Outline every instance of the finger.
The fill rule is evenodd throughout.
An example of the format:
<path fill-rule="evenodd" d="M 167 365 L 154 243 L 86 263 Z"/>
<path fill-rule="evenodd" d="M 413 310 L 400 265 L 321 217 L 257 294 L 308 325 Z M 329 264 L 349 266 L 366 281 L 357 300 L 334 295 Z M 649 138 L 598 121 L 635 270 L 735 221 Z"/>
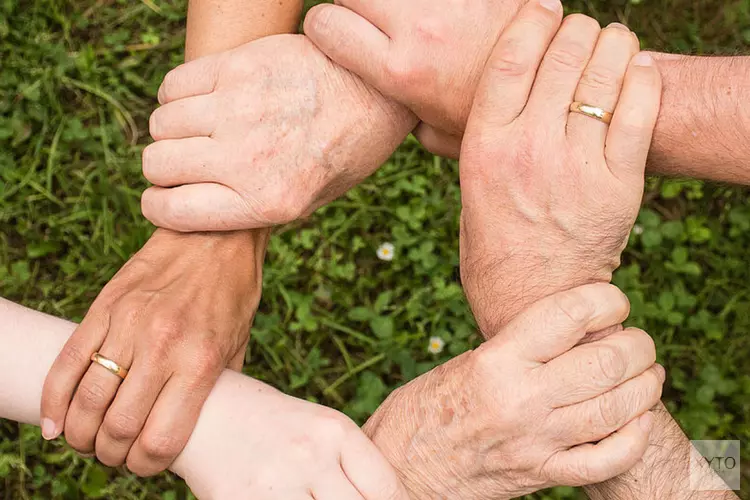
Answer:
<path fill-rule="evenodd" d="M 550 473 L 556 483 L 574 486 L 579 486 L 601 482 L 626 472 L 636 465 L 643 456 L 649 445 L 649 437 L 654 417 L 650 411 L 629 422 L 622 428 L 596 444 L 584 444 L 554 455 L 548 462 Z"/>
<path fill-rule="evenodd" d="M 578 83 L 591 56 L 601 30 L 596 20 L 580 14 L 574 14 L 565 18 L 560 29 L 551 44 L 541 64 L 526 108 L 535 120 L 546 120 L 550 123 L 558 122 L 562 125 L 566 123 L 570 105 L 573 100 Z"/>
<path fill-rule="evenodd" d="M 223 55 L 214 55 L 201 58 L 181 65 L 173 69 L 166 74 L 158 91 L 158 101 L 162 105 L 181 99 L 201 95 L 210 94 L 215 88 L 218 77 L 220 65 L 223 59 Z"/>
<path fill-rule="evenodd" d="M 552 295 L 539 301 L 523 312 L 507 325 L 504 330 L 507 334 L 499 337 L 511 335 L 511 343 L 524 359 L 539 363 L 545 363 L 571 349 L 589 332 L 595 332 L 623 322 L 629 314 L 629 302 L 626 296 L 614 285 L 599 283 L 586 285 Z"/>
<path fill-rule="evenodd" d="M 364 498 L 349 481 L 343 471 L 340 469 L 337 471 L 326 474 L 325 477 L 319 478 L 317 483 L 312 489 L 313 497 L 317 500 L 339 499 L 344 500 L 364 500 Z"/>
<path fill-rule="evenodd" d="M 156 226 L 182 232 L 209 231 L 227 231 L 267 227 L 273 225 L 270 221 L 262 220 L 252 217 L 245 201 L 236 191 L 224 185 L 213 183 L 199 183 L 170 188 L 152 187 L 143 192 L 141 202 L 143 215 Z"/>
<path fill-rule="evenodd" d="M 151 137 L 157 141 L 167 139 L 179 139 L 202 136 L 208 137 L 212 135 L 217 126 L 219 113 L 216 112 L 217 103 L 213 95 L 202 95 L 171 102 L 156 109 L 152 114 L 149 121 L 149 129 Z"/>
<path fill-rule="evenodd" d="M 630 61 L 640 48 L 637 37 L 624 25 L 613 23 L 602 31 L 591 59 L 585 70 L 577 88 L 574 100 L 591 106 L 598 107 L 608 112 L 613 112 L 617 104 L 624 79 Z M 608 125 L 598 120 L 576 113 L 569 113 L 568 118 L 567 135 L 576 143 L 585 145 L 593 152 L 603 152 L 604 145 L 608 129 Z"/>
<path fill-rule="evenodd" d="M 139 476 L 144 477 L 155 475 L 167 469 L 185 446 L 196 424 L 203 405 L 223 369 L 212 364 L 210 370 L 202 370 L 191 379 L 176 374 L 167 382 L 153 407 L 144 427 L 128 455 L 127 460 L 128 469 Z"/>
<path fill-rule="evenodd" d="M 90 356 L 100 349 L 109 328 L 109 315 L 99 311 L 98 305 L 94 304 L 89 312 L 65 345 L 55 360 L 45 380 L 42 393 L 41 408 L 41 427 L 44 438 L 49 440 L 57 438 L 63 431 L 67 413 L 76 388 L 91 364 Z"/>
<path fill-rule="evenodd" d="M 536 0 L 526 4 L 502 34 L 486 64 L 483 77 L 480 81 L 471 114 L 473 120 L 486 126 L 500 127 L 514 120 L 525 107 L 539 67 L 551 41 L 560 27 L 563 9 L 561 3 L 556 0 Z"/>
<path fill-rule="evenodd" d="M 330 4 L 321 4 L 312 8 L 307 14 L 304 21 L 304 31 L 317 47 L 336 63 L 359 76 L 365 81 L 387 94 L 393 93 L 393 82 L 388 76 L 388 70 L 391 40 L 367 19 L 356 12 L 347 8 Z M 375 5 L 381 2 L 367 2 Z"/>
<path fill-rule="evenodd" d="M 601 440 L 625 425 L 626 423 L 643 414 L 658 403 L 661 397 L 665 376 L 663 367 L 659 365 L 654 365 L 640 375 L 593 399 L 574 405 L 556 409 L 551 415 L 559 421 L 571 423 L 571 427 L 564 429 L 560 426 L 563 441 L 569 446 Z"/>
<path fill-rule="evenodd" d="M 344 7 L 356 13 L 367 20 L 385 33 L 389 33 L 393 26 L 394 16 L 393 11 L 400 6 L 398 3 L 394 4 L 391 0 L 382 0 L 375 2 L 368 0 L 334 0 L 334 4 Z"/>
<path fill-rule="evenodd" d="M 65 421 L 65 437 L 68 443 L 72 448 L 81 453 L 90 453 L 95 450 L 95 439 L 107 410 L 114 399 L 123 380 L 100 365 L 92 362 L 77 388 Z M 129 369 L 132 362 L 132 347 L 125 336 L 119 336 L 110 331 L 99 352 L 100 355 L 116 363 L 125 369 Z"/>
<path fill-rule="evenodd" d="M 245 361 L 246 351 L 244 346 L 229 362 L 228 367 L 231 370 L 242 373 Z"/>
<path fill-rule="evenodd" d="M 626 182 L 631 182 L 637 178 L 642 184 L 645 171 L 645 165 L 659 112 L 662 86 L 660 73 L 652 57 L 647 53 L 641 52 L 632 59 L 626 74 L 618 105 L 615 110 L 606 140 L 605 157 L 608 166 L 615 176 Z"/>
<path fill-rule="evenodd" d="M 413 133 L 422 145 L 432 154 L 452 159 L 459 159 L 462 137 L 458 137 L 436 129 L 422 121 L 416 128 Z"/>
<path fill-rule="evenodd" d="M 137 359 L 126 379 L 120 387 L 114 400 L 107 411 L 96 437 L 95 448 L 97 457 L 105 466 L 114 467 L 123 465 L 133 444 L 141 432 L 150 412 L 162 389 L 168 380 L 170 374 L 144 362 L 139 363 Z"/>
<path fill-rule="evenodd" d="M 165 187 L 170 187 L 188 184 L 207 182 L 218 182 L 225 171 L 227 166 L 221 149 L 213 138 L 206 137 L 194 137 L 186 139 L 160 140 L 149 145 L 144 149 L 142 157 L 142 167 L 145 178 L 154 185 Z"/>
<path fill-rule="evenodd" d="M 655 345 L 651 337 L 644 331 L 634 328 L 630 328 L 610 335 L 602 340 L 577 346 L 539 368 L 542 377 L 546 381 L 552 396 L 551 404 L 556 408 L 577 403 L 596 397 L 643 373 L 655 363 L 656 359 Z"/>
<path fill-rule="evenodd" d="M 370 439 L 359 429 L 356 429 L 346 441 L 341 453 L 341 463 L 342 469 L 351 484 L 355 485 L 362 497 L 371 500 L 387 499 L 396 500 L 406 500 L 410 498 L 390 463 L 386 459 Z"/>

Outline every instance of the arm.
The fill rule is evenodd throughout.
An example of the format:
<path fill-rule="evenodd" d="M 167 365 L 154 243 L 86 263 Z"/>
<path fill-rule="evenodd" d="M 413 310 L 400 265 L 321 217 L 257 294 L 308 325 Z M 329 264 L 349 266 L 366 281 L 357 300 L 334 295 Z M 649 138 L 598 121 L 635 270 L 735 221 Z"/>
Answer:
<path fill-rule="evenodd" d="M 656 54 L 663 80 L 662 111 L 659 117 L 649 158 L 649 170 L 658 173 L 750 185 L 750 113 L 750 57 L 697 57 Z"/>
<path fill-rule="evenodd" d="M 614 286 L 596 285 L 574 290 L 534 305 L 509 327 L 509 334 L 422 376 L 398 392 L 399 402 L 389 397 L 390 417 L 379 417 L 379 437 L 391 456 L 398 459 L 412 487 L 416 478 L 433 479 L 423 482 L 412 498 L 509 498 L 547 486 L 600 480 L 632 466 L 648 444 L 648 420 L 633 421 L 611 436 L 611 423 L 598 418 L 598 408 L 606 404 L 618 420 L 627 421 L 659 399 L 662 378 L 654 379 L 652 368 L 616 390 L 617 382 L 580 366 L 590 366 L 600 349 L 634 349 L 626 370 L 632 375 L 649 367 L 656 354 L 646 333 L 634 331 L 596 343 L 574 346 L 586 332 L 619 322 L 628 314 L 627 299 Z M 405 500 L 409 497 L 388 462 L 351 420 L 332 410 L 287 396 L 264 384 L 225 370 L 208 397 L 188 444 L 170 468 L 185 479 L 198 498 L 230 499 L 259 498 L 316 498 L 320 500 Z M 38 422 L 43 375 L 76 325 L 0 299 L 0 416 L 28 423 Z M 562 303 L 576 303 L 595 312 L 591 317 L 575 319 L 556 306 Z M 447 436 L 466 435 L 458 447 L 445 448 Z M 571 445 L 602 438 L 598 446 L 567 448 Z M 472 408 L 482 408 L 496 418 L 477 418 Z M 620 403 L 639 401 L 640 410 Z M 405 426 L 415 433 L 403 440 Z M 477 381 L 491 382 L 489 391 Z M 387 441 L 387 428 L 396 432 Z"/>
<path fill-rule="evenodd" d="M 287 396 L 267 385 L 225 369 L 206 401 L 189 442 L 169 468 L 184 479 L 198 498 L 227 499 L 268 498 L 269 487 L 275 492 L 274 498 L 305 498 L 312 494 L 323 500 L 349 500 L 365 496 L 374 500 L 407 500 L 406 496 L 391 467 L 351 420 L 333 410 Z M 76 325 L 72 323 L 28 309 L 0 298 L 0 417 L 31 424 L 39 423 L 42 387 L 46 373 Z"/>
<path fill-rule="evenodd" d="M 706 463 L 691 444 L 688 438 L 663 404 L 659 403 L 652 411 L 655 416 L 653 429 L 650 438 L 650 445 L 642 460 L 628 472 L 605 482 L 585 487 L 586 494 L 593 500 L 621 500 L 657 498 L 667 500 L 733 500 L 738 498 L 733 491 L 694 491 L 690 489 L 691 479 L 704 490 L 724 490 L 726 486 L 723 481 Z M 689 470 L 691 454 L 698 459 L 693 462 L 701 468 Z"/>
<path fill-rule="evenodd" d="M 133 472 L 149 476 L 166 468 L 185 445 L 205 399 L 225 367 L 241 370 L 253 315 L 260 299 L 262 267 L 269 231 L 204 234 L 183 234 L 158 228 L 144 248 L 133 257 L 104 288 L 50 370 L 44 389 L 41 420 L 44 437 L 54 439 L 64 431 L 69 444 L 82 453 L 94 452 L 105 465 L 117 466 L 127 462 Z M 187 58 L 195 58 L 226 50 L 256 38 L 294 29 L 301 6 L 300 0 L 233 0 L 229 1 L 197 0 L 190 1 Z M 95 351 L 131 370 L 125 382 L 88 361 Z"/>
<path fill-rule="evenodd" d="M 185 59 L 189 61 L 208 55 L 222 52 L 256 39 L 277 34 L 295 32 L 298 25 L 303 4 L 302 0 L 190 0 L 188 14 Z"/>
<path fill-rule="evenodd" d="M 463 205 L 461 247 L 461 278 L 483 333 L 489 337 L 500 331 L 501 326 L 536 298 L 586 282 L 609 281 L 641 204 L 645 166 L 659 112 L 661 89 L 660 73 L 649 55 L 639 53 L 637 39 L 621 24 L 601 30 L 591 18 L 569 16 L 557 33 L 507 30 L 500 38 L 479 88 L 464 138 L 460 168 Z M 631 471 L 589 489 L 592 497 L 622 499 L 690 499 L 688 473 L 690 442 L 662 405 L 658 404 L 649 448 L 641 461 Z M 571 98 L 616 110 L 608 127 L 592 118 L 568 112 Z M 537 39 L 552 39 L 543 60 L 538 60 Z M 515 60 L 530 73 L 507 71 L 507 60 Z M 705 471 L 706 481 L 719 481 L 709 469 Z M 733 498 L 732 493 L 720 493 L 718 498 Z M 714 498 L 700 493 L 696 498 Z M 602 371 L 608 367 L 599 360 Z"/>
<path fill-rule="evenodd" d="M 438 9 L 434 0 L 417 0 L 406 6 L 398 0 L 383 0 L 375 6 L 355 0 L 341 0 L 337 5 L 323 4 L 312 9 L 305 20 L 305 32 L 330 58 L 360 76 L 387 96 L 399 101 L 414 111 L 423 122 L 414 133 L 433 152 L 457 158 L 471 105 L 484 64 L 498 36 L 522 3 L 516 0 L 477 0 L 459 11 L 446 4 Z M 653 172 L 746 184 L 750 183 L 750 147 L 747 138 L 750 133 L 750 57 L 687 57 L 658 54 L 659 65 L 664 83 L 662 107 L 648 165 Z M 507 60 L 509 67 L 519 61 Z M 612 75 L 599 75 L 606 80 Z"/>

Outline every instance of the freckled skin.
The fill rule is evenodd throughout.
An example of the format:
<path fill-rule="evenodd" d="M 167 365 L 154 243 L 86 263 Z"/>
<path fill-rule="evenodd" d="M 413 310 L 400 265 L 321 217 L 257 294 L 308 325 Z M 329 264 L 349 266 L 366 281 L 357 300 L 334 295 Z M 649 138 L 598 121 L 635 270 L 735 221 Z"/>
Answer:
<path fill-rule="evenodd" d="M 223 229 L 238 229 L 237 224 L 247 224 L 243 228 L 285 223 L 307 214 L 344 193 L 379 167 L 414 126 L 415 122 L 406 109 L 386 99 L 349 72 L 335 65 L 304 36 L 278 35 L 247 44 L 221 56 L 215 89 L 209 96 L 215 103 L 210 110 L 217 125 L 212 135 L 217 152 L 207 166 L 222 176 L 216 180 L 239 195 L 242 202 L 234 209 L 225 209 L 212 224 Z M 168 103 L 160 112 L 164 122 L 179 121 L 179 116 L 169 116 Z M 153 217 L 167 217 L 154 206 L 146 215 Z M 177 219 L 175 224 L 191 224 L 189 220 Z M 157 157 L 152 163 L 158 168 L 159 162 Z"/>

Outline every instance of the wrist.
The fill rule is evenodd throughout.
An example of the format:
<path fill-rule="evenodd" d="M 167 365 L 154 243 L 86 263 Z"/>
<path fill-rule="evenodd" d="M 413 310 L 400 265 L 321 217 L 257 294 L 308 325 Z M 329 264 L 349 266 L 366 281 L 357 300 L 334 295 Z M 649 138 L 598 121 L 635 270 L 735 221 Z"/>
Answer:
<path fill-rule="evenodd" d="M 256 308 L 260 298 L 262 283 L 262 269 L 270 233 L 268 229 L 228 232 L 206 232 L 184 233 L 158 228 L 143 250 L 143 257 L 150 261 L 171 260 L 175 252 L 194 262 L 197 267 L 207 260 L 233 269 L 232 274 L 244 282 L 244 287 L 249 293 L 248 299 Z"/>
<path fill-rule="evenodd" d="M 483 337 L 489 339 L 496 335 L 507 323 L 532 304 L 543 298 L 565 290 L 593 283 L 609 283 L 619 263 L 619 251 L 616 258 L 603 260 L 603 254 L 589 255 L 590 251 L 585 248 L 568 248 L 557 246 L 552 249 L 532 249 L 528 243 L 499 255 L 488 255 L 480 262 L 462 262 L 462 278 L 467 297 Z"/>

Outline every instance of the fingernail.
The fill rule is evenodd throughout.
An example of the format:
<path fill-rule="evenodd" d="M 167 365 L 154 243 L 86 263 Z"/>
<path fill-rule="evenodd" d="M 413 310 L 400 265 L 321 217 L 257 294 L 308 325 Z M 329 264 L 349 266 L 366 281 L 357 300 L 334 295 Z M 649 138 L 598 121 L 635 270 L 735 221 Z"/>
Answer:
<path fill-rule="evenodd" d="M 95 453 L 78 453 L 79 456 L 84 459 L 88 459 L 92 458 L 96 456 Z"/>
<path fill-rule="evenodd" d="M 649 411 L 641 416 L 639 419 L 639 425 L 643 431 L 647 433 L 650 432 L 653 426 L 653 414 Z"/>
<path fill-rule="evenodd" d="M 633 59 L 633 64 L 636 66 L 647 67 L 653 65 L 653 59 L 649 53 L 643 52 L 638 53 Z"/>
<path fill-rule="evenodd" d="M 623 24 L 616 22 L 612 22 L 614 23 L 610 23 L 607 27 L 608 28 L 618 29 L 630 32 L 629 28 Z"/>
<path fill-rule="evenodd" d="M 560 0 L 540 0 L 540 5 L 544 8 L 548 10 L 553 12 L 557 12 L 561 10 L 562 6 Z"/>
<path fill-rule="evenodd" d="M 42 437 L 47 440 L 52 440 L 56 439 L 59 435 L 56 425 L 51 419 L 47 418 L 43 418 L 41 421 Z"/>

